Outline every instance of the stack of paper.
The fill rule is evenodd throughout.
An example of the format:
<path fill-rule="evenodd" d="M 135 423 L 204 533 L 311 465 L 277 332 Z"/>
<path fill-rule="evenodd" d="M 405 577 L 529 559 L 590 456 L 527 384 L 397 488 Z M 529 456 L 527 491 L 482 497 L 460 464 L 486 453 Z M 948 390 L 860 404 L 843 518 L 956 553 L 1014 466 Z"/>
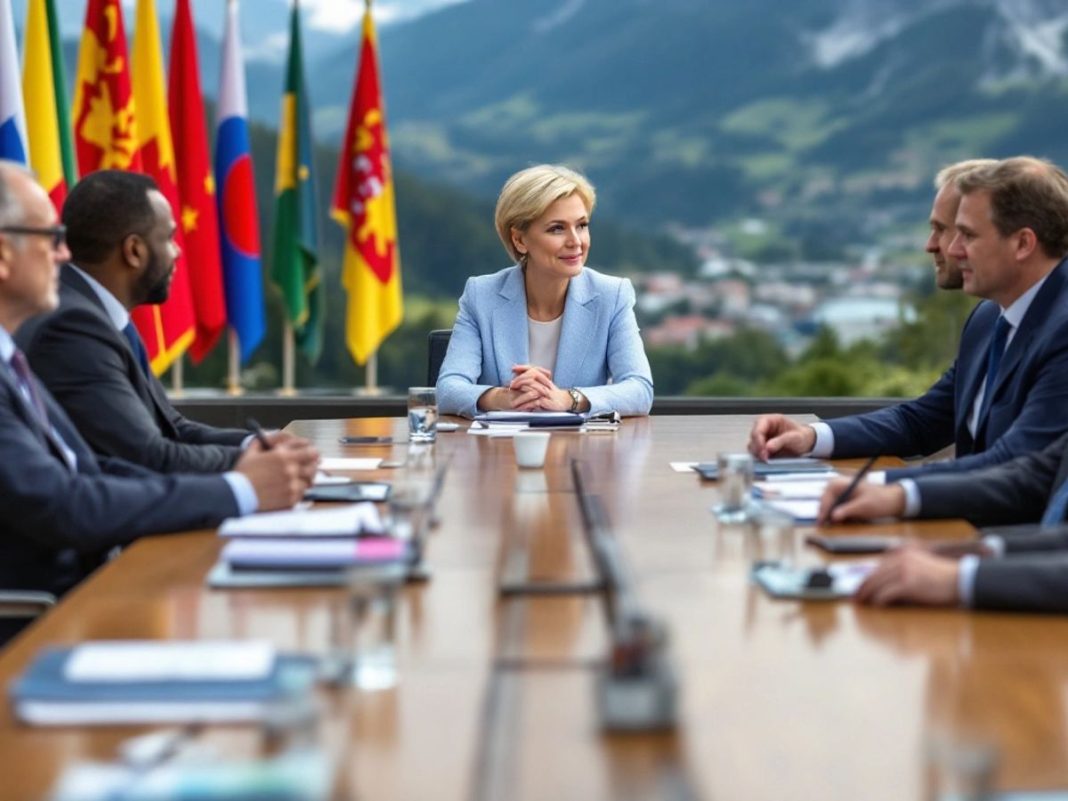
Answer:
<path fill-rule="evenodd" d="M 365 502 L 335 507 L 291 510 L 254 514 L 239 518 L 230 518 L 224 521 L 218 530 L 221 537 L 354 537 L 361 534 L 383 534 L 384 528 L 378 509 L 373 503 Z"/>
<path fill-rule="evenodd" d="M 468 430 L 468 434 L 495 437 L 513 437 L 517 431 L 533 428 L 582 430 L 586 421 L 585 415 L 567 412 L 537 412 L 491 411 L 476 415 L 473 423 Z"/>
<path fill-rule="evenodd" d="M 254 515 L 226 520 L 219 530 L 220 536 L 230 539 L 207 578 L 209 586 L 216 588 L 292 587 L 305 586 L 343 586 L 348 583 L 348 572 L 354 568 L 371 570 L 405 566 L 411 562 L 411 543 L 389 537 L 376 505 L 369 503 L 359 503 L 332 508 L 288 511 Z"/>
<path fill-rule="evenodd" d="M 315 664 L 307 658 L 277 655 L 270 644 L 255 642 L 207 642 L 101 641 L 68 648 L 44 649 L 21 677 L 14 682 L 9 692 L 16 716 L 25 722 L 41 725 L 71 725 L 246 721 L 263 719 L 273 704 L 290 702 L 310 691 L 315 678 Z"/>

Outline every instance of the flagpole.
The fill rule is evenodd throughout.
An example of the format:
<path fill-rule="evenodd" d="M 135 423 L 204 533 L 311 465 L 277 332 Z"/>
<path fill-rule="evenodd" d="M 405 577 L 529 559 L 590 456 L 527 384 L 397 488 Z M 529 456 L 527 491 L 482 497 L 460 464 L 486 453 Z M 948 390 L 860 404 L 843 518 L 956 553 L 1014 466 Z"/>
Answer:
<path fill-rule="evenodd" d="M 377 352 L 371 354 L 368 358 L 365 369 L 365 389 L 368 394 L 372 395 L 377 394 L 378 390 L 377 371 Z"/>
<path fill-rule="evenodd" d="M 237 335 L 233 328 L 229 328 L 228 333 L 228 368 L 227 393 L 232 396 L 238 396 L 243 394 L 243 389 L 240 382 L 240 360 L 239 343 Z"/>
<path fill-rule="evenodd" d="M 182 396 L 184 390 L 183 371 L 183 356 L 178 356 L 173 363 L 171 368 L 172 388 L 172 392 L 173 396 L 178 397 Z"/>
<path fill-rule="evenodd" d="M 284 324 L 283 341 L 283 384 L 280 394 L 284 396 L 292 396 L 296 394 L 295 387 L 295 359 L 294 332 L 291 322 L 287 319 Z"/>

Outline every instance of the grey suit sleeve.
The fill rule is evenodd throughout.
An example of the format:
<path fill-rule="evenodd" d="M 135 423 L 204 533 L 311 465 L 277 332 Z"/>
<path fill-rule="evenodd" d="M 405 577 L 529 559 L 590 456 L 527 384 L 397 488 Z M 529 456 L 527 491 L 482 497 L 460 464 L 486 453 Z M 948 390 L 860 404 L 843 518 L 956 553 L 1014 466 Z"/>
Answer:
<path fill-rule="evenodd" d="M 178 440 L 184 443 L 199 445 L 218 445 L 233 448 L 240 448 L 250 432 L 243 429 L 218 428 L 187 418 L 171 407 L 173 414 L 172 420 L 178 432 Z"/>
<path fill-rule="evenodd" d="M 921 498 L 920 517 L 931 518 L 962 517 L 977 526 L 1003 525 L 1036 522 L 1040 520 L 1054 487 L 1068 441 L 1066 434 L 1041 451 L 1026 455 L 1005 463 L 964 474 L 944 473 L 918 476 L 914 479 Z"/>
<path fill-rule="evenodd" d="M 1068 612 L 1068 552 L 1052 557 L 1048 555 L 1024 556 L 1012 556 L 1000 559 L 987 559 L 981 561 L 976 571 L 973 598 L 973 604 L 975 608 L 1017 611 Z"/>
<path fill-rule="evenodd" d="M 193 442 L 175 441 L 164 435 L 153 413 L 135 389 L 129 371 L 139 369 L 120 349 L 123 345 L 95 318 L 88 313 L 72 313 L 54 316 L 38 333 L 29 354 L 34 370 L 47 386 L 91 447 L 102 455 L 115 456 L 140 464 L 159 472 L 221 472 L 232 468 L 242 451 L 236 445 L 200 443 L 200 434 Z M 200 431 L 198 423 L 188 430 Z"/>
<path fill-rule="evenodd" d="M 640 335 L 634 312 L 635 292 L 629 279 L 620 280 L 608 334 L 606 361 L 611 384 L 593 387 L 580 387 L 582 392 L 591 403 L 590 413 L 596 413 L 613 410 L 623 415 L 647 415 L 651 408 L 654 394 L 651 370 Z"/>
<path fill-rule="evenodd" d="M 203 528 L 217 525 L 223 518 L 238 514 L 237 506 L 229 486 L 221 476 L 162 475 L 126 477 L 140 471 L 114 468 L 115 473 L 74 473 L 44 447 L 35 434 L 13 412 L 9 404 L 0 404 L 0 431 L 5 432 L 0 451 L 0 530 L 6 540 L 25 539 L 32 547 L 58 550 L 68 548 L 83 553 L 95 553 L 128 543 L 145 534 Z M 114 469 L 105 460 L 105 471 Z"/>

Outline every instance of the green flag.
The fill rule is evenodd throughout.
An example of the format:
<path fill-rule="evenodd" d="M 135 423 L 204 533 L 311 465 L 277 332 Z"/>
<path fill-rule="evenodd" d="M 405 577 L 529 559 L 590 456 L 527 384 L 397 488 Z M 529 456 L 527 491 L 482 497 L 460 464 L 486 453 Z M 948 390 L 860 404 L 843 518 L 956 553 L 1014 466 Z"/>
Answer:
<path fill-rule="evenodd" d="M 59 25 L 54 5 L 54 0 L 46 0 L 45 8 L 47 17 L 54 89 L 60 141 L 60 153 L 67 190 L 72 189 L 78 179 L 75 161 L 70 114 L 71 105 L 68 96 L 65 66 L 59 32 Z"/>
<path fill-rule="evenodd" d="M 276 202 L 272 278 L 282 292 L 286 315 L 293 326 L 297 343 L 311 361 L 317 361 L 321 349 L 322 305 L 320 272 L 318 262 L 319 219 L 316 206 L 316 187 L 308 96 L 304 78 L 298 2 L 294 4 L 291 14 L 290 44 L 280 122 L 276 168 Z"/>

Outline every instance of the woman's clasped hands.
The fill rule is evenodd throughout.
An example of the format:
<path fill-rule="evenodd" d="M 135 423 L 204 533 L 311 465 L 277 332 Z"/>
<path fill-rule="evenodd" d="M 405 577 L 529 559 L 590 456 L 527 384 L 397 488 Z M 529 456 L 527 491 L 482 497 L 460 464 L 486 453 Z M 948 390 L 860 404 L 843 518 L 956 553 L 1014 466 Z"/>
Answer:
<path fill-rule="evenodd" d="M 511 408 L 520 411 L 566 411 L 571 408 L 572 400 L 568 391 L 557 387 L 553 382 L 551 371 L 534 365 L 518 364 L 512 367 L 513 377 L 507 388 Z"/>

